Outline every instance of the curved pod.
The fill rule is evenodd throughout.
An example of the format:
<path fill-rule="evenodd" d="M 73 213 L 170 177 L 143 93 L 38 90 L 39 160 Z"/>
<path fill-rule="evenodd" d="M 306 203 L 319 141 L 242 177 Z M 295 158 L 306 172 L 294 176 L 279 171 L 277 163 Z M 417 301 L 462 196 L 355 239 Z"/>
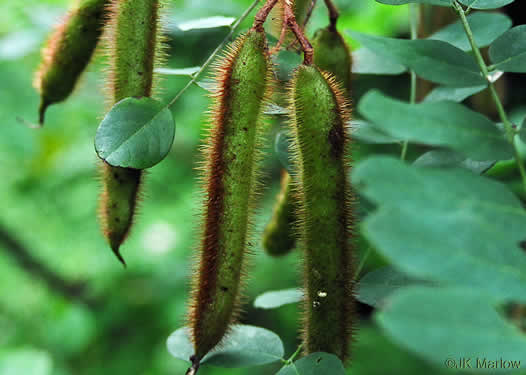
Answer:
<path fill-rule="evenodd" d="M 43 125 L 46 108 L 50 105 L 65 100 L 72 93 L 77 82 L 90 60 L 101 36 L 106 14 L 106 7 L 110 0 L 82 0 L 80 4 L 69 12 L 65 18 L 55 29 L 42 52 L 42 63 L 35 76 L 34 85 L 41 95 L 41 102 L 39 112 L 39 121 Z"/>
<path fill-rule="evenodd" d="M 189 317 L 189 323 L 195 349 L 194 366 L 214 347 L 221 341 L 237 314 L 240 297 L 240 287 L 248 245 L 250 221 L 257 185 L 259 146 L 263 124 L 261 120 L 264 104 L 268 97 L 271 79 L 271 63 L 268 57 L 265 33 L 253 30 L 240 37 L 230 46 L 229 51 L 216 68 L 216 77 L 219 88 L 215 95 L 211 118 L 211 127 L 205 154 L 204 177 L 205 191 L 203 227 L 197 273 L 194 282 Z"/>
<path fill-rule="evenodd" d="M 162 59 L 162 50 L 160 44 L 159 8 L 162 2 L 158 0 L 112 0 L 109 9 L 110 16 L 105 36 L 106 48 L 110 63 L 108 68 L 107 91 L 108 102 L 112 105 L 127 97 L 150 97 L 155 83 L 153 70 L 155 65 Z M 124 261 L 119 250 L 131 227 L 137 206 L 138 198 L 143 172 L 139 170 L 128 168 L 115 167 L 103 162 L 102 167 L 103 190 L 100 205 L 101 222 L 103 231 L 114 253 L 124 265 Z"/>

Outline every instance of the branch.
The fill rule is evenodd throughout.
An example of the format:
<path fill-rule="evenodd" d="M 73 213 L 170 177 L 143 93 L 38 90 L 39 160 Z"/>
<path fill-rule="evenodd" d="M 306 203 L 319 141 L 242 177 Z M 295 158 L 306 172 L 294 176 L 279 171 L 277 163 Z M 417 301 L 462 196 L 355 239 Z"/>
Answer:
<path fill-rule="evenodd" d="M 29 250 L 10 234 L 6 228 L 0 225 L 0 244 L 5 251 L 28 273 L 32 276 L 40 278 L 48 287 L 51 290 L 61 295 L 69 300 L 74 300 L 83 303 L 91 309 L 95 309 L 97 305 L 95 300 L 87 296 L 85 285 L 83 282 L 71 282 L 63 278 L 52 270 L 46 265 L 36 258 Z"/>

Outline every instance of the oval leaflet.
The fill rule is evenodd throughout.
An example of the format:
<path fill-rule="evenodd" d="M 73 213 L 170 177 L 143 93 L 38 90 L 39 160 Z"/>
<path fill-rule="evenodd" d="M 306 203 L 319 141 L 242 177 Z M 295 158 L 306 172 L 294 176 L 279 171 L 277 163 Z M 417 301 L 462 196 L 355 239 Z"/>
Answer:
<path fill-rule="evenodd" d="M 171 112 L 159 102 L 148 97 L 136 98 L 126 98 L 115 104 L 102 121 L 97 131 L 95 139 L 95 148 L 98 156 L 112 166 L 140 169 L 152 167 L 164 159 L 170 150 L 175 134 L 175 124 Z"/>

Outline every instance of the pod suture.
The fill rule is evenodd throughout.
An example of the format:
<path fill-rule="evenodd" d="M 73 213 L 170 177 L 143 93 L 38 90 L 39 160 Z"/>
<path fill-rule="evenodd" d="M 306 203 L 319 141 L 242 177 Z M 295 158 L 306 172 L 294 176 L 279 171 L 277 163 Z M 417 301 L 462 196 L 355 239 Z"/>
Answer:
<path fill-rule="evenodd" d="M 163 54 L 161 43 L 159 20 L 159 10 L 162 4 L 162 0 L 111 0 L 108 10 L 110 15 L 106 32 L 104 36 L 109 64 L 106 92 L 108 104 L 112 105 L 127 97 L 150 97 L 155 85 L 154 66 L 162 60 Z M 129 233 L 137 207 L 138 196 L 144 172 L 136 169 L 111 166 L 107 162 L 102 162 L 102 172 L 103 190 L 100 202 L 100 211 L 102 230 L 115 255 L 125 265 L 119 250 L 121 245 Z"/>
<path fill-rule="evenodd" d="M 34 85 L 41 95 L 41 101 L 39 109 L 39 121 L 42 126 L 44 122 L 46 109 L 52 104 L 64 101 L 73 91 L 78 80 L 88 64 L 95 50 L 103 30 L 108 0 L 82 0 L 78 6 L 70 10 L 62 22 L 57 25 L 42 52 L 42 62 L 35 76 Z"/>
<path fill-rule="evenodd" d="M 211 113 L 211 128 L 206 147 L 203 179 L 205 192 L 203 226 L 196 276 L 194 280 L 189 313 L 189 325 L 195 350 L 189 374 L 197 371 L 201 359 L 222 340 L 239 313 L 240 291 L 243 282 L 250 228 L 250 218 L 256 196 L 260 138 L 263 130 L 262 113 L 269 96 L 272 77 L 265 33 L 255 26 L 244 35 L 237 38 L 229 48 L 228 52 L 216 68 L 216 78 L 218 85 Z"/>

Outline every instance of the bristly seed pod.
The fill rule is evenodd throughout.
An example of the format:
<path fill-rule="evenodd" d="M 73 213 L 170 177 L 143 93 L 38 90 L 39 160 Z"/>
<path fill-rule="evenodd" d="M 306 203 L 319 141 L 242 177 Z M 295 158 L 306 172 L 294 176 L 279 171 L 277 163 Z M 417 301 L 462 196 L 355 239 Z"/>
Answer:
<path fill-rule="evenodd" d="M 110 61 L 107 90 L 110 106 L 127 97 L 136 97 L 151 96 L 155 81 L 153 72 L 155 64 L 162 60 L 163 54 L 160 44 L 159 10 L 161 5 L 161 0 L 112 0 L 109 9 L 110 17 L 104 37 L 108 56 Z M 119 252 L 119 248 L 129 232 L 137 206 L 138 194 L 143 172 L 135 169 L 115 167 L 103 162 L 102 169 L 103 192 L 101 197 L 100 206 L 101 222 L 103 231 L 113 251 L 120 261 L 125 264 Z"/>
<path fill-rule="evenodd" d="M 143 172 L 135 169 L 127 168 L 114 167 L 104 163 L 102 170 L 102 179 L 104 186 L 100 201 L 101 223 L 105 236 L 112 250 L 124 266 L 125 262 L 119 251 L 120 246 L 124 241 L 132 225 L 140 188 L 141 176 Z"/>
<path fill-rule="evenodd" d="M 107 84 L 107 93 L 112 105 L 127 97 L 133 97 L 152 96 L 153 89 L 157 84 L 157 75 L 153 74 L 154 66 L 158 66 L 163 62 L 165 55 L 162 45 L 163 39 L 160 27 L 160 8 L 162 8 L 163 0 L 111 0 L 110 9 L 110 17 L 107 27 L 108 31 L 104 36 L 107 48 L 106 49 L 110 62 Z"/>
<path fill-rule="evenodd" d="M 102 33 L 106 13 L 105 8 L 109 0 L 83 0 L 78 7 L 71 10 L 64 19 L 55 29 L 42 52 L 42 63 L 35 76 L 34 85 L 41 95 L 41 102 L 39 112 L 39 122 L 43 125 L 46 108 L 50 105 L 65 100 L 72 92 L 81 74 L 85 69 L 91 58 Z"/>
<path fill-rule="evenodd" d="M 294 234 L 295 220 L 294 207 L 296 198 L 291 187 L 283 183 L 286 179 L 291 186 L 292 184 L 287 173 L 282 178 L 282 187 L 275 206 L 271 220 L 265 229 L 263 236 L 263 247 L 269 255 L 277 256 L 286 254 L 295 246 L 295 232 Z M 343 38 L 338 32 L 329 27 L 316 31 L 312 43 L 314 50 L 314 62 L 320 69 L 325 70 L 333 75 L 346 89 L 346 97 L 350 97 L 352 59 L 349 49 Z"/>
<path fill-rule="evenodd" d="M 351 84 L 352 57 L 349 48 L 341 34 L 336 30 L 332 30 L 330 26 L 316 31 L 311 42 L 314 49 L 314 64 L 320 68 L 334 75 L 339 82 L 343 83 L 348 95 L 350 94 Z"/>
<path fill-rule="evenodd" d="M 198 368 L 200 360 L 221 341 L 238 314 L 244 265 L 249 245 L 250 219 L 253 209 L 257 186 L 259 147 L 263 130 L 262 115 L 265 103 L 268 99 L 272 77 L 270 60 L 268 56 L 266 36 L 263 32 L 252 29 L 236 39 L 216 68 L 217 91 L 214 96 L 213 109 L 211 115 L 211 129 L 206 148 L 203 180 L 205 193 L 202 235 L 200 246 L 199 260 L 193 285 L 189 315 L 189 322 L 195 353 L 192 359 L 194 372 Z"/>
<path fill-rule="evenodd" d="M 321 352 L 333 353 L 343 360 L 347 359 L 353 321 L 353 249 L 350 241 L 352 223 L 351 198 L 348 180 L 348 162 L 346 124 L 349 120 L 349 106 L 339 86 L 331 75 L 314 66 L 301 65 L 296 71 L 289 87 L 290 121 L 294 138 L 292 145 L 297 176 L 292 177 L 296 184 L 300 207 L 297 213 L 300 244 L 304 253 L 304 284 L 305 293 L 304 316 L 304 348 L 306 353 Z"/>
<path fill-rule="evenodd" d="M 288 254 L 294 247 L 296 242 L 294 229 L 296 222 L 295 214 L 296 198 L 293 194 L 293 189 L 290 176 L 286 171 L 282 171 L 281 190 L 277 197 L 273 212 L 271 219 L 265 228 L 263 235 L 263 248 L 270 256 L 280 256 Z"/>

